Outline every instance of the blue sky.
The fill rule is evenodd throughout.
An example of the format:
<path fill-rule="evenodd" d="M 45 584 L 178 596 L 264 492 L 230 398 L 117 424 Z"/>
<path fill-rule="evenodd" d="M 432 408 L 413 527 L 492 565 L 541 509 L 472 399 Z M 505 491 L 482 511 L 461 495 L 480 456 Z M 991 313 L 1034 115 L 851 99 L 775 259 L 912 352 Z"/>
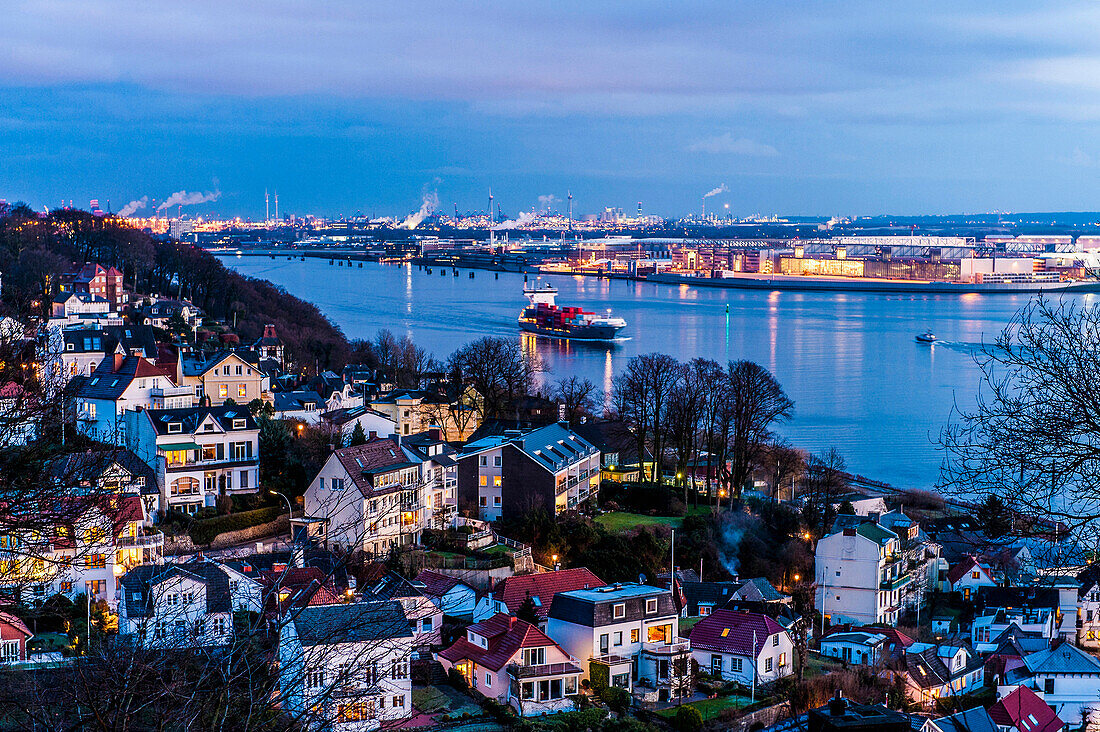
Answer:
<path fill-rule="evenodd" d="M 483 208 L 489 185 L 506 212 L 531 209 L 540 196 L 574 194 L 578 213 L 614 206 L 668 215 L 698 210 L 702 194 L 724 182 L 730 191 L 707 201 L 735 212 L 834 215 L 1100 209 L 1100 7 L 1093 3 L 951 2 L 615 2 L 317 2 L 12 0 L 0 25 L 0 197 L 40 206 L 109 198 L 114 209 L 143 196 L 162 200 L 178 190 L 220 193 L 217 202 L 194 206 L 192 213 L 263 216 L 263 188 L 279 190 L 282 213 L 403 215 L 417 208 L 424 191 L 437 190 L 443 210 Z"/>

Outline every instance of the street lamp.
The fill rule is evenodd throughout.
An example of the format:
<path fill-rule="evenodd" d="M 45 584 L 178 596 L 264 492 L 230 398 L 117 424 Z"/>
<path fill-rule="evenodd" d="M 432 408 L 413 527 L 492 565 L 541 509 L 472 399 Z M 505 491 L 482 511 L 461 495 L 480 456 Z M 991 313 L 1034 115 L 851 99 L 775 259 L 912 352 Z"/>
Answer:
<path fill-rule="evenodd" d="M 290 527 L 289 522 L 292 517 L 293 511 L 290 501 L 284 494 L 269 489 L 267 492 L 270 495 L 274 495 L 278 496 L 284 500 L 288 508 L 288 532 L 292 541 L 293 535 L 292 527 Z"/>

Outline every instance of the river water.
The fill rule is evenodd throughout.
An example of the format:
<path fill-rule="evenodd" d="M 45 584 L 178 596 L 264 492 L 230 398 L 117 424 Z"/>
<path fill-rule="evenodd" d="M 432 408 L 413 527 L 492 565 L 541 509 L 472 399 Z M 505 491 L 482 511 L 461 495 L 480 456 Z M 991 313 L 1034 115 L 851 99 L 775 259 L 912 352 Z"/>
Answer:
<path fill-rule="evenodd" d="M 524 305 L 522 274 L 479 271 L 429 275 L 416 267 L 365 263 L 363 267 L 338 267 L 320 259 L 294 260 L 228 256 L 222 262 L 244 274 L 266 279 L 317 305 L 351 338 L 370 338 L 382 327 L 410 337 L 441 360 L 461 345 L 483 335 L 515 337 L 542 363 L 546 382 L 577 373 L 606 389 L 631 356 L 660 350 L 683 360 L 701 356 L 718 360 L 751 359 L 771 369 L 795 403 L 795 416 L 778 430 L 794 445 L 815 452 L 836 446 L 852 471 L 899 486 L 925 488 L 936 485 L 941 457 L 934 444 L 954 405 L 973 406 L 980 375 L 972 357 L 977 346 L 992 339 L 1029 298 L 1025 295 L 937 295 L 729 290 L 567 276 L 542 277 L 559 288 L 558 303 L 600 312 L 609 308 L 629 324 L 614 346 L 558 341 L 519 334 L 515 319 Z M 932 328 L 941 342 L 931 346 L 914 342 L 914 334 Z M 1089 302 L 1096 296 L 1074 295 Z"/>

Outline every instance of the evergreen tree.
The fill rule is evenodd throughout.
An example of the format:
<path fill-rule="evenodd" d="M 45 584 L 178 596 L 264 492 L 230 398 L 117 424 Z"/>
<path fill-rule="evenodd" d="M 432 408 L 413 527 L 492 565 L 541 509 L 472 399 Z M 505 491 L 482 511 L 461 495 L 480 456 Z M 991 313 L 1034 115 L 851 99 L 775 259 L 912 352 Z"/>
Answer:
<path fill-rule="evenodd" d="M 537 627 L 539 623 L 536 605 L 532 597 L 529 593 L 517 610 L 516 615 L 517 619 L 527 622 Z"/>
<path fill-rule="evenodd" d="M 349 439 L 349 446 L 353 446 L 365 444 L 367 441 L 366 435 L 361 423 L 357 422 Z"/>

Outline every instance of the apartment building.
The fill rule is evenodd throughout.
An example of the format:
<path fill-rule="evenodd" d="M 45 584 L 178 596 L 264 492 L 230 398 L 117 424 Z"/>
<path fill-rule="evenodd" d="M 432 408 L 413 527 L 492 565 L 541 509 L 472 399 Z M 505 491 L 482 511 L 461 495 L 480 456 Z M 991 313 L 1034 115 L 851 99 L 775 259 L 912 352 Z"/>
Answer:
<path fill-rule="evenodd" d="M 519 517 L 536 510 L 544 510 L 553 515 L 572 509 L 598 494 L 600 477 L 600 451 L 562 423 L 555 423 L 523 433 L 516 431 L 481 439 L 467 444 L 458 456 L 458 472 L 459 512 L 465 516 L 489 521 Z"/>
<path fill-rule="evenodd" d="M 815 558 L 816 606 L 830 623 L 877 624 L 896 625 L 901 608 L 900 593 L 912 580 L 901 552 L 901 543 L 897 535 L 871 520 L 822 538 L 818 543 Z"/>
<path fill-rule="evenodd" d="M 259 429 L 246 407 L 192 407 L 184 409 L 147 409 L 129 413 L 127 432 L 131 449 L 156 471 L 164 509 L 177 509 L 191 515 L 202 507 L 214 506 L 218 496 L 257 492 L 259 480 Z"/>

